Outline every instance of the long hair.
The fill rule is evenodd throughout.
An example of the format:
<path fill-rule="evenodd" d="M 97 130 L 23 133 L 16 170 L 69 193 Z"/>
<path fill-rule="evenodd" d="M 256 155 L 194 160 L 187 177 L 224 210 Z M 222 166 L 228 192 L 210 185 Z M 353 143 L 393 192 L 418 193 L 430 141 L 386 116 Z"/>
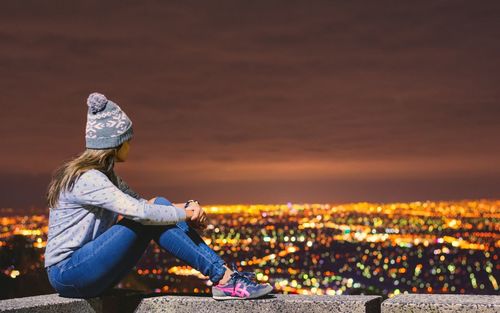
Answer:
<path fill-rule="evenodd" d="M 71 191 L 76 180 L 86 171 L 92 169 L 96 169 L 101 171 L 106 174 L 113 184 L 117 185 L 117 178 L 114 169 L 115 157 L 118 151 L 121 147 L 121 145 L 117 147 L 109 149 L 87 149 L 85 150 L 75 157 L 65 162 L 52 173 L 52 178 L 48 186 L 46 196 L 47 203 L 49 207 L 55 207 L 58 203 L 60 192 L 67 190 Z"/>

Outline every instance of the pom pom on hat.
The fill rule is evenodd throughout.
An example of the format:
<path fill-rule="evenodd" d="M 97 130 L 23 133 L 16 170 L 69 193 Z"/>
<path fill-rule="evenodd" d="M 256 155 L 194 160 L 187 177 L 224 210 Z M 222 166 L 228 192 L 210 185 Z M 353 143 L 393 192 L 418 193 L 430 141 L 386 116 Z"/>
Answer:
<path fill-rule="evenodd" d="M 103 94 L 96 92 L 90 94 L 87 100 L 87 104 L 92 112 L 94 114 L 101 111 L 105 109 L 108 100 Z"/>

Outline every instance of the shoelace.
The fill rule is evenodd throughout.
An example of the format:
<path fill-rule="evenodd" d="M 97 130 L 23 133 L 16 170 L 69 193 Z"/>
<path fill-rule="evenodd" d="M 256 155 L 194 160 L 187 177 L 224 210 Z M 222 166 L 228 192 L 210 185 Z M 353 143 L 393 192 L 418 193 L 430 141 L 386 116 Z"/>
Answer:
<path fill-rule="evenodd" d="M 239 272 L 236 267 L 234 263 L 232 263 L 232 269 L 233 273 L 231 275 L 231 279 L 234 279 L 235 283 L 234 285 L 236 286 L 236 281 L 241 280 L 246 283 L 254 286 L 258 285 L 258 283 L 252 280 L 256 277 L 255 273 L 251 272 Z"/>
<path fill-rule="evenodd" d="M 257 286 L 258 284 L 258 283 L 251 280 L 247 277 L 242 275 L 238 272 L 234 272 L 231 276 L 231 279 L 234 279 L 235 285 L 234 283 L 234 287 L 235 289 L 238 281 L 242 281 L 248 285 Z"/>
<path fill-rule="evenodd" d="M 246 272 L 239 272 L 241 275 L 246 277 L 251 280 L 256 280 L 256 274 L 253 272 L 248 272 L 244 271 Z"/>
<path fill-rule="evenodd" d="M 252 280 L 256 280 L 256 274 L 254 272 L 242 271 L 241 272 L 237 270 L 237 268 L 234 262 L 230 264 L 233 266 L 232 267 L 232 271 L 237 272 L 243 276 L 247 277 L 247 278 Z"/>

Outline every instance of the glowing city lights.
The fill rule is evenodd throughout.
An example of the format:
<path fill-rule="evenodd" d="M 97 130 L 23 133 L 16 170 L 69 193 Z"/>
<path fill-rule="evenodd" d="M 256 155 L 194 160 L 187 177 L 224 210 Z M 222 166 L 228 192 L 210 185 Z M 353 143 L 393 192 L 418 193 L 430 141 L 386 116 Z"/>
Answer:
<path fill-rule="evenodd" d="M 257 280 L 271 283 L 277 292 L 302 294 L 335 295 L 357 293 L 383 294 L 390 297 L 405 293 L 498 293 L 500 233 L 500 200 L 465 200 L 461 201 L 419 201 L 407 203 L 392 203 L 308 204 L 291 203 L 264 205 L 216 205 L 203 207 L 209 213 L 210 225 L 201 234 L 205 242 L 229 264 L 234 262 L 239 270 L 255 271 Z M 207 277 L 161 249 L 152 242 L 148 251 L 134 269 L 134 277 L 121 283 L 126 287 L 148 286 L 156 292 L 193 293 L 209 293 L 211 284 Z M 39 256 L 39 261 L 30 268 L 21 268 L 14 263 L 2 269 L 3 273 L 13 279 L 42 266 L 47 229 L 47 215 L 0 217 L 0 249 L 33 249 Z"/>

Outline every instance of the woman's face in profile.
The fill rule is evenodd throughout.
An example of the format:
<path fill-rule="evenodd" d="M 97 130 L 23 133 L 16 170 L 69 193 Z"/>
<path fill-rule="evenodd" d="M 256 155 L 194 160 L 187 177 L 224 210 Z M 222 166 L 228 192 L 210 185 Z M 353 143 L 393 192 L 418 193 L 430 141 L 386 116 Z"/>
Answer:
<path fill-rule="evenodd" d="M 129 138 L 129 140 L 124 142 L 121 147 L 118 151 L 116 156 L 116 160 L 119 162 L 123 162 L 127 159 L 129 150 L 130 148 L 130 144 L 131 140 Z"/>

